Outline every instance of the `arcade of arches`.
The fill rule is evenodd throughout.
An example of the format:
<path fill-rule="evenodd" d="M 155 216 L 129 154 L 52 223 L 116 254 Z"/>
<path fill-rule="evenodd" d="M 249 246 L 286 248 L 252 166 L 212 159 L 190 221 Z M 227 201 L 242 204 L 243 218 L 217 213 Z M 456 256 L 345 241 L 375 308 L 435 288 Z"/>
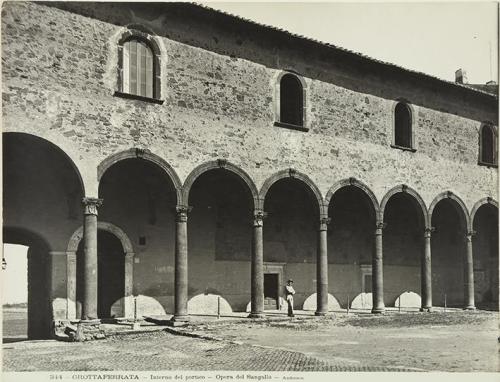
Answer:
<path fill-rule="evenodd" d="M 343 309 L 359 294 L 371 296 L 367 308 L 380 313 L 404 292 L 411 291 L 421 296 L 421 309 L 428 310 L 433 306 L 447 306 L 497 308 L 498 301 L 498 206 L 492 198 L 479 198 L 470 213 L 457 196 L 443 192 L 427 209 L 416 192 L 405 186 L 394 188 L 379 203 L 368 188 L 354 179 L 337 183 L 324 198 L 306 175 L 290 170 L 281 172 L 266 181 L 259 192 L 250 178 L 244 171 L 223 160 L 200 166 L 189 175 L 183 185 L 168 164 L 148 152 L 131 150 L 108 161 L 99 168 L 99 195 L 86 195 L 78 169 L 62 150 L 48 141 L 28 134 L 4 133 L 4 242 L 28 245 L 28 334 L 32 339 L 49 337 L 53 320 L 106 319 L 152 314 L 174 314 L 173 320 L 187 320 L 190 313 L 210 310 L 210 295 L 220 296 L 231 311 L 250 311 L 250 317 L 260 317 L 269 309 L 279 309 L 283 286 L 288 278 L 293 279 L 297 290 L 295 305 L 300 309 L 309 296 L 316 294 L 313 308 L 318 315 L 327 314 L 330 294 Z M 202 307 L 188 303 L 198 296 Z"/>

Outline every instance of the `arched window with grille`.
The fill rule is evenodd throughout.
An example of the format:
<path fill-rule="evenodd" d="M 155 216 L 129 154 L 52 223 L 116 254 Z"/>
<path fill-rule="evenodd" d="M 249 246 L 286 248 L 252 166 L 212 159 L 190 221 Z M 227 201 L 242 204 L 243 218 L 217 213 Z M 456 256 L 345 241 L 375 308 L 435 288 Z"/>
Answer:
<path fill-rule="evenodd" d="M 481 126 L 480 133 L 479 152 L 480 156 L 479 163 L 487 165 L 496 165 L 497 156 L 496 149 L 496 136 L 495 131 L 493 126 L 489 124 L 484 124 Z"/>
<path fill-rule="evenodd" d="M 413 149 L 412 117 L 412 113 L 410 107 L 404 102 L 398 102 L 394 110 L 394 146 L 400 148 Z"/>
<path fill-rule="evenodd" d="M 303 80 L 296 74 L 288 72 L 284 72 L 279 76 L 277 86 L 279 90 L 277 93 L 277 97 L 279 101 L 278 106 L 277 115 L 278 117 L 276 125 L 300 130 L 307 131 L 305 124 L 305 115 L 304 117 L 305 102 L 304 95 L 305 93 Z"/>

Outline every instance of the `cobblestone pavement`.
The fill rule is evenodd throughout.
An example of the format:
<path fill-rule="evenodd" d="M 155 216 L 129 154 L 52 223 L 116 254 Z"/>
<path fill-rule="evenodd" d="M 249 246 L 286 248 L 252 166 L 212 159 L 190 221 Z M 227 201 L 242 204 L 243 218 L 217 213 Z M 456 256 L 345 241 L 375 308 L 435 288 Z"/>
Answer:
<path fill-rule="evenodd" d="M 4 371 L 71 371 L 94 370 L 188 370 L 297 371 L 396 371 L 401 369 L 355 366 L 341 363 L 333 364 L 296 352 L 234 343 L 226 341 L 216 341 L 175 335 L 162 331 L 122 337 L 109 338 L 105 340 L 83 343 L 67 343 L 52 341 L 36 341 L 12 343 L 3 345 L 3 353 Z"/>
<path fill-rule="evenodd" d="M 366 314 L 335 314 L 325 318 L 316 318 L 306 315 L 291 319 L 284 317 L 271 317 L 261 320 L 236 319 L 226 320 L 200 320 L 185 327 L 167 328 L 145 323 L 141 327 L 142 333 L 132 333 L 129 327 L 114 325 L 103 325 L 111 336 L 104 340 L 81 343 L 71 343 L 51 341 L 29 341 L 3 344 L 4 371 L 79 371 L 102 370 L 117 371 L 178 370 L 293 371 L 499 371 L 498 348 L 498 314 L 494 312 L 466 312 L 458 311 L 443 313 L 416 313 L 376 315 Z"/>

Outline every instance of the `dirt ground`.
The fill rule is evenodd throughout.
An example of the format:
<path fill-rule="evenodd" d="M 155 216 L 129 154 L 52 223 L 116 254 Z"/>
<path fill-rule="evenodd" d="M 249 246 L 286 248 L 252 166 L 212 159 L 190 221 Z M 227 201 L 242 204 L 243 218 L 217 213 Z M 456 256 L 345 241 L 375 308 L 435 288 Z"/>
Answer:
<path fill-rule="evenodd" d="M 190 334 L 221 338 L 227 341 L 215 342 L 204 339 L 168 335 L 163 332 L 145 333 L 138 338 L 128 336 L 90 343 L 71 344 L 52 341 L 3 341 L 4 364 L 5 370 L 38 370 L 74 370 L 84 360 L 79 358 L 84 355 L 86 367 L 110 370 L 126 368 L 137 370 L 157 369 L 157 363 L 149 363 L 149 358 L 138 358 L 137 354 L 143 353 L 145 349 L 157 349 L 155 354 L 161 354 L 160 368 L 171 369 L 204 369 L 215 363 L 220 369 L 233 370 L 243 366 L 248 370 L 290 370 L 290 359 L 294 359 L 296 369 L 300 370 L 305 365 L 316 365 L 310 370 L 325 370 L 354 371 L 366 368 L 399 369 L 422 371 L 499 372 L 498 313 L 482 311 L 471 312 L 456 310 L 451 312 L 418 313 L 414 312 L 399 313 L 391 312 L 384 315 L 336 313 L 326 318 L 316 318 L 298 313 L 295 318 L 277 317 L 261 320 L 213 320 L 179 329 Z M 19 315 L 11 314 L 4 317 L 4 339 L 19 337 L 24 327 Z M 205 365 L 201 362 L 208 353 L 207 346 L 219 348 L 223 343 L 227 344 L 224 349 L 215 351 Z M 255 353 L 254 360 L 248 364 L 248 349 Z M 128 360 L 125 364 L 112 364 L 116 360 Z M 56 364 L 53 355 L 58 354 Z M 178 346 L 189 350 L 184 352 Z M 301 355 L 297 359 L 293 354 Z"/>

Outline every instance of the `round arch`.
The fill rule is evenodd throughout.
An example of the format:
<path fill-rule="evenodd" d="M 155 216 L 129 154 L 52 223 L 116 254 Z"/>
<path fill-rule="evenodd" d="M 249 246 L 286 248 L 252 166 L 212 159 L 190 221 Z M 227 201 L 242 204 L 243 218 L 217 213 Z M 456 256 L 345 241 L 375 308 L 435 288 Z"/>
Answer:
<path fill-rule="evenodd" d="M 161 104 L 162 94 L 164 94 L 162 87 L 162 80 L 163 65 L 162 58 L 166 57 L 165 50 L 161 41 L 151 29 L 141 24 L 129 24 L 114 35 L 110 42 L 112 49 L 118 48 L 117 61 L 117 65 L 113 66 L 119 68 L 118 72 L 117 85 L 119 92 L 124 92 L 122 78 L 124 71 L 124 60 L 123 56 L 124 44 L 131 40 L 135 40 L 143 42 L 152 51 L 153 65 L 153 98 L 160 101 Z"/>
<path fill-rule="evenodd" d="M 135 254 L 132 243 L 126 233 L 120 228 L 112 223 L 99 221 L 97 223 L 97 229 L 109 232 L 118 238 L 122 245 L 125 257 L 124 266 L 124 293 L 123 316 L 129 317 L 133 314 L 132 302 L 130 297 L 133 293 L 133 263 Z M 71 302 L 71 308 L 68 303 L 68 317 L 72 317 L 76 318 L 77 304 L 76 283 L 77 277 L 76 260 L 76 256 L 79 244 L 83 237 L 83 226 L 80 226 L 72 235 L 69 240 L 66 253 L 68 260 L 68 264 L 67 277 L 67 288 L 68 302 Z"/>
<path fill-rule="evenodd" d="M 282 179 L 290 178 L 294 178 L 300 181 L 306 185 L 308 190 L 313 194 L 317 201 L 319 210 L 320 216 L 326 215 L 327 211 L 325 211 L 325 204 L 323 198 L 319 189 L 313 181 L 306 175 L 292 168 L 288 168 L 290 169 L 280 171 L 269 177 L 264 183 L 260 190 L 259 197 L 262 209 L 264 205 L 265 198 L 269 190 L 273 184 Z"/>
<path fill-rule="evenodd" d="M 18 137 L 26 136 L 35 141 L 39 140 L 39 143 L 45 144 L 52 148 L 57 152 L 61 154 L 68 162 L 73 169 L 77 178 L 82 191 L 82 195 L 86 195 L 85 190 L 85 183 L 82 177 L 81 172 L 78 167 L 75 163 L 73 159 L 59 146 L 45 137 L 41 137 L 37 135 L 32 134 L 23 132 L 17 132 L 11 131 L 13 132 L 3 132 L 3 142 L 5 146 L 5 137 L 12 136 L 20 136 Z M 5 167 L 5 160 L 3 164 Z"/>
<path fill-rule="evenodd" d="M 494 199 L 490 197 L 486 197 L 486 198 L 481 199 L 477 202 L 474 205 L 471 211 L 470 218 L 470 226 L 471 230 L 473 228 L 474 220 L 476 214 L 480 207 L 486 204 L 490 204 L 498 209 L 498 202 L 494 200 Z"/>
<path fill-rule="evenodd" d="M 351 177 L 351 178 L 341 180 L 335 183 L 329 190 L 325 198 L 325 206 L 328 207 L 335 193 L 342 188 L 350 186 L 356 187 L 362 190 L 365 194 L 370 200 L 373 207 L 373 210 L 375 214 L 379 211 L 379 204 L 377 199 L 373 192 L 369 188 L 367 185 L 360 181 L 355 178 Z"/>
<path fill-rule="evenodd" d="M 429 223 L 432 224 L 432 218 L 433 212 L 435 208 L 439 202 L 445 199 L 452 200 L 454 205 L 459 213 L 462 213 L 463 215 L 467 230 L 471 229 L 469 214 L 468 210 L 465 204 L 460 197 L 459 197 L 451 191 L 445 191 L 436 196 L 432 202 L 429 208 L 428 214 L 429 218 Z"/>
<path fill-rule="evenodd" d="M 220 159 L 215 161 L 211 161 L 200 165 L 191 171 L 191 172 L 187 177 L 182 188 L 182 197 L 180 200 L 183 202 L 178 204 L 188 205 L 189 201 L 189 194 L 194 183 L 199 176 L 211 170 L 218 169 L 226 170 L 234 174 L 245 183 L 252 196 L 254 207 L 255 209 L 259 208 L 259 194 L 254 182 L 246 172 L 237 166 L 223 159 Z"/>
<path fill-rule="evenodd" d="M 98 221 L 97 226 L 98 230 L 103 230 L 111 233 L 117 237 L 120 241 L 122 245 L 125 255 L 134 254 L 133 246 L 130 240 L 126 234 L 122 229 L 115 225 L 111 223 L 107 222 Z M 76 252 L 78 248 L 80 242 L 83 237 L 83 226 L 80 226 L 72 235 L 68 243 L 67 252 Z"/>
<path fill-rule="evenodd" d="M 122 160 L 138 158 L 151 162 L 160 167 L 167 175 L 172 182 L 176 192 L 177 204 L 181 204 L 182 198 L 182 185 L 180 179 L 175 171 L 167 162 L 157 155 L 152 153 L 148 149 L 132 148 L 112 155 L 103 160 L 98 166 L 97 172 L 98 182 L 99 182 L 106 171 L 113 165 Z"/>
<path fill-rule="evenodd" d="M 413 189 L 404 184 L 394 187 L 386 193 L 382 200 L 380 204 L 379 215 L 379 221 L 383 222 L 384 218 L 385 207 L 392 196 L 398 193 L 405 193 L 410 195 L 417 203 L 421 210 L 425 228 L 430 228 L 429 216 L 427 208 L 421 196 Z"/>

